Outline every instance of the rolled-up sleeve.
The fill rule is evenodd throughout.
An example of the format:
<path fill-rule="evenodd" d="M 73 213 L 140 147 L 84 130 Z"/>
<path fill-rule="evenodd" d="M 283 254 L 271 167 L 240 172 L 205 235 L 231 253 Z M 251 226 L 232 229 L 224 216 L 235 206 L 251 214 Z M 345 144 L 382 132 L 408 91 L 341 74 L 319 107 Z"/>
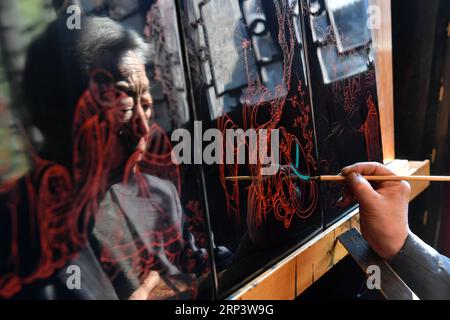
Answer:
<path fill-rule="evenodd" d="M 391 265 L 394 269 L 405 282 L 416 294 L 421 299 L 450 299 L 450 259 L 440 254 L 434 249 L 428 245 L 415 235 L 410 233 L 402 249 L 394 258 L 389 261 Z"/>

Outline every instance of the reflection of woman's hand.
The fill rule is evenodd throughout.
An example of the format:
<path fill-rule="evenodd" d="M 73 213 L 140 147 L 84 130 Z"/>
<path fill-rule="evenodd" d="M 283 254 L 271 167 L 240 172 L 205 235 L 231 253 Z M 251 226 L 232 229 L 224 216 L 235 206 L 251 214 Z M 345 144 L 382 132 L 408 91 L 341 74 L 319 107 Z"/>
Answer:
<path fill-rule="evenodd" d="M 372 248 L 384 259 L 389 259 L 396 255 L 403 246 L 408 235 L 409 230 L 408 223 L 408 207 L 410 192 L 410 188 L 408 183 L 404 181 L 383 181 L 372 185 L 361 175 L 395 175 L 392 171 L 378 163 L 359 163 L 342 169 L 341 174 L 346 176 L 349 191 L 341 202 L 342 205 L 349 205 L 352 201 L 352 196 L 356 199 L 360 206 L 360 221 L 362 234 Z"/>
<path fill-rule="evenodd" d="M 149 295 L 154 288 L 158 285 L 160 281 L 160 277 L 158 273 L 154 271 L 152 271 L 138 289 L 130 296 L 129 300 L 147 300 Z"/>

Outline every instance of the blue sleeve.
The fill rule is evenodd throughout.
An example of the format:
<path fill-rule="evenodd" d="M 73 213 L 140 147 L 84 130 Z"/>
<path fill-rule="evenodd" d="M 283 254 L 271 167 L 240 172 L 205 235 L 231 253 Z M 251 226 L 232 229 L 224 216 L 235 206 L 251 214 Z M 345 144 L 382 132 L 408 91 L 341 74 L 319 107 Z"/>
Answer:
<path fill-rule="evenodd" d="M 402 249 L 390 262 L 391 265 L 398 274 L 420 299 L 450 299 L 450 259 L 440 254 L 434 249 L 428 245 L 415 235 L 410 233 Z"/>

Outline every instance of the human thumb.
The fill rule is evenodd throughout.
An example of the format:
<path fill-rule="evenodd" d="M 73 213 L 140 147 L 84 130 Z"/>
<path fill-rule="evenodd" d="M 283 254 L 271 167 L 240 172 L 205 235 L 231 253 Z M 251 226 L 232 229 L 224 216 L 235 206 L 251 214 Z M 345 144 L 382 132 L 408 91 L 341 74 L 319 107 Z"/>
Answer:
<path fill-rule="evenodd" d="M 348 189 L 352 192 L 356 199 L 359 204 L 364 206 L 368 205 L 374 202 L 378 196 L 378 194 L 364 177 L 359 174 L 354 172 L 350 172 L 346 177 Z"/>

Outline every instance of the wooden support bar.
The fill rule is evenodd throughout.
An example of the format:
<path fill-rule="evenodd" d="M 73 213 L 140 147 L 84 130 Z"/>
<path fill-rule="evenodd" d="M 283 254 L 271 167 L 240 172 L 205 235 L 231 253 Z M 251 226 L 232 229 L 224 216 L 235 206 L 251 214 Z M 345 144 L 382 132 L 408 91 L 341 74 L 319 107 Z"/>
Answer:
<path fill-rule="evenodd" d="M 360 233 L 355 229 L 350 229 L 338 237 L 338 243 L 342 244 L 361 269 L 365 273 L 369 276 L 368 269 L 371 266 L 376 266 L 379 268 L 381 276 L 379 290 L 386 300 L 418 300 L 418 298 L 415 294 L 404 282 L 392 268 L 377 254 L 371 249 Z"/>
<path fill-rule="evenodd" d="M 269 275 L 266 278 L 262 278 L 260 282 L 256 283 L 253 288 L 249 288 L 245 294 L 238 298 L 240 300 L 293 300 L 296 296 L 295 280 L 296 274 L 296 260 L 291 260 L 276 270 L 276 273 Z"/>

